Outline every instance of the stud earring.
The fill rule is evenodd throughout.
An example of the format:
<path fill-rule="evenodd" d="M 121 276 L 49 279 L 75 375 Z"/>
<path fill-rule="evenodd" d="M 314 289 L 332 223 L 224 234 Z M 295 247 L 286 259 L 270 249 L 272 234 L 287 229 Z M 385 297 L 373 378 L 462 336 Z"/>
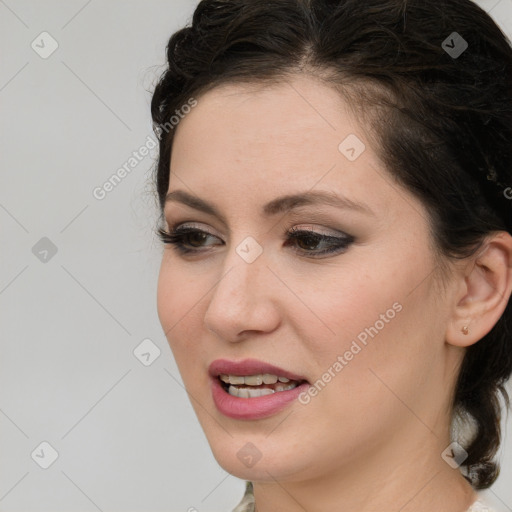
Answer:
<path fill-rule="evenodd" d="M 463 326 L 461 330 L 461 331 L 464 335 L 468 335 L 469 333 L 469 331 L 468 326 Z"/>

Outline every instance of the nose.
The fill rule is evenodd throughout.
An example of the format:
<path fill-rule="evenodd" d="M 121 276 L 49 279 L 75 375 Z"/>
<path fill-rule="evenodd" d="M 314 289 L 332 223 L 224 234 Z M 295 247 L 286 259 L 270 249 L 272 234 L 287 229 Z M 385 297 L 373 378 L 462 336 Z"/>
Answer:
<path fill-rule="evenodd" d="M 258 333 L 269 333 L 276 329 L 280 322 L 280 316 L 277 304 L 277 285 L 275 277 L 266 264 L 264 253 L 251 263 L 245 261 L 233 250 L 231 255 L 226 258 L 223 272 L 213 290 L 209 304 L 204 317 L 205 326 L 223 340 L 234 342 L 241 341 L 251 334 Z"/>

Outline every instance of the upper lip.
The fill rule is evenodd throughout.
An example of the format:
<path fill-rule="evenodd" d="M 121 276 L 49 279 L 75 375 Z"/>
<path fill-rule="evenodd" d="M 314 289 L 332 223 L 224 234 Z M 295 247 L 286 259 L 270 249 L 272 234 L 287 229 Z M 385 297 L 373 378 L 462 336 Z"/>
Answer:
<path fill-rule="evenodd" d="M 308 380 L 304 377 L 286 370 L 274 365 L 255 359 L 246 359 L 238 361 L 233 361 L 225 359 L 217 359 L 209 365 L 209 375 L 215 378 L 222 374 L 227 375 L 245 376 L 261 374 L 270 374 L 287 378 L 296 381 L 304 381 Z"/>

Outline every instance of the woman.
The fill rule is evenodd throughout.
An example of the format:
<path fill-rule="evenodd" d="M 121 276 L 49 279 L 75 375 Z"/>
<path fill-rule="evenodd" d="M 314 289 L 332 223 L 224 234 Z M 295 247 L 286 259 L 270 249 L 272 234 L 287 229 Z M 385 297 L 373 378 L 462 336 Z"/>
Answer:
<path fill-rule="evenodd" d="M 512 155 L 512 53 L 509 41 L 484 11 L 468 0 L 425 2 L 418 0 L 203 0 L 196 8 L 191 25 L 172 35 L 167 48 L 168 67 L 155 88 L 151 108 L 160 147 L 155 183 L 162 214 L 158 231 L 165 244 L 158 285 L 158 313 L 195 411 L 217 461 L 228 472 L 247 481 L 246 494 L 236 511 L 322 511 L 326 510 L 462 512 L 484 508 L 479 491 L 493 484 L 500 468 L 494 458 L 500 442 L 500 395 L 509 407 L 504 384 L 512 372 L 512 320 L 509 300 L 512 289 L 511 185 Z"/>

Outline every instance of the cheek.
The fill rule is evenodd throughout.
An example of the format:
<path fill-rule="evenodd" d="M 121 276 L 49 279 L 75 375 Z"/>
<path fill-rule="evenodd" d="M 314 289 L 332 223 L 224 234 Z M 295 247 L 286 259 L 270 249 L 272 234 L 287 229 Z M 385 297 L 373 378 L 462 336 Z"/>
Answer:
<path fill-rule="evenodd" d="M 440 376 L 436 376 L 440 344 L 434 339 L 440 336 L 434 325 L 429 324 L 427 319 L 436 316 L 435 291 L 428 280 L 412 292 L 415 273 L 412 267 L 406 276 L 403 271 L 400 276 L 373 276 L 367 280 L 359 280 L 360 286 L 351 286 L 347 289 L 353 293 L 349 299 L 343 294 L 337 294 L 337 302 L 323 312 L 332 319 L 331 327 L 338 334 L 324 339 L 324 344 L 316 344 L 314 352 L 316 359 L 317 373 L 314 387 L 318 390 L 306 406 L 308 417 L 313 418 L 319 429 L 338 435 L 329 425 L 336 424 L 350 440 L 376 436 L 379 431 L 391 431 L 397 423 L 410 419 L 411 413 L 404 404 L 412 404 L 420 410 L 429 406 L 424 403 L 428 395 L 427 391 Z"/>
<path fill-rule="evenodd" d="M 177 295 L 174 290 L 182 283 L 176 282 L 178 275 L 174 272 L 169 271 L 169 267 L 165 262 L 165 255 L 160 268 L 158 280 L 157 293 L 157 311 L 159 320 L 166 335 L 171 330 L 173 325 L 176 323 L 178 316 L 178 312 L 176 308 L 180 306 L 177 300 Z"/>
<path fill-rule="evenodd" d="M 394 378 L 399 379 L 396 368 L 409 369 L 414 368 L 420 372 L 435 358 L 435 352 L 429 339 L 440 335 L 430 319 L 439 316 L 435 313 L 441 306 L 435 302 L 435 291 L 431 279 L 423 279 L 431 270 L 431 259 L 410 255 L 410 260 L 401 253 L 400 257 L 378 266 L 370 261 L 363 261 L 349 265 L 338 273 L 331 272 L 309 299 L 316 317 L 310 316 L 315 321 L 307 323 L 302 320 L 312 357 L 316 364 L 316 377 L 331 381 L 345 380 L 344 385 L 350 387 L 353 396 L 363 393 L 360 382 L 362 377 L 375 392 L 375 389 L 367 380 L 376 380 L 370 369 L 380 376 L 379 371 L 391 382 Z M 406 266 L 397 261 L 410 261 L 415 263 Z M 330 370 L 331 377 L 324 373 Z M 351 372 L 345 371 L 350 366 Z M 344 360 L 339 362 L 338 356 Z M 337 377 L 343 373 L 345 377 Z M 337 378 L 332 377 L 333 372 Z"/>
<path fill-rule="evenodd" d="M 200 310 L 203 304 L 201 297 L 205 294 L 196 290 L 199 279 L 191 279 L 190 275 L 164 255 L 160 269 L 157 292 L 157 311 L 160 322 L 173 352 L 179 349 L 179 345 L 185 343 L 194 336 L 194 332 L 200 325 Z M 196 344 L 189 343 L 190 348 Z"/>
<path fill-rule="evenodd" d="M 207 297 L 203 296 L 206 290 L 198 288 L 199 279 L 193 278 L 178 265 L 164 258 L 160 269 L 157 292 L 157 304 L 158 316 L 184 384 L 195 396 L 204 390 L 208 383 L 208 377 L 201 363 L 204 359 L 203 348 L 200 341 L 203 314 L 203 310 Z"/>
<path fill-rule="evenodd" d="M 384 274 L 375 270 L 371 271 L 361 270 L 372 267 L 368 261 L 368 265 L 347 265 L 335 272 L 326 268 L 324 277 L 317 273 L 314 293 L 306 285 L 298 293 L 309 307 L 309 312 L 299 305 L 295 313 L 297 325 L 302 325 L 308 333 L 307 338 L 318 362 L 325 366 L 328 357 L 332 358 L 333 354 L 343 354 L 345 350 L 349 350 L 353 340 L 358 339 L 364 345 L 365 341 L 388 330 L 390 325 L 397 322 L 403 308 L 404 288 L 400 278 Z"/>

